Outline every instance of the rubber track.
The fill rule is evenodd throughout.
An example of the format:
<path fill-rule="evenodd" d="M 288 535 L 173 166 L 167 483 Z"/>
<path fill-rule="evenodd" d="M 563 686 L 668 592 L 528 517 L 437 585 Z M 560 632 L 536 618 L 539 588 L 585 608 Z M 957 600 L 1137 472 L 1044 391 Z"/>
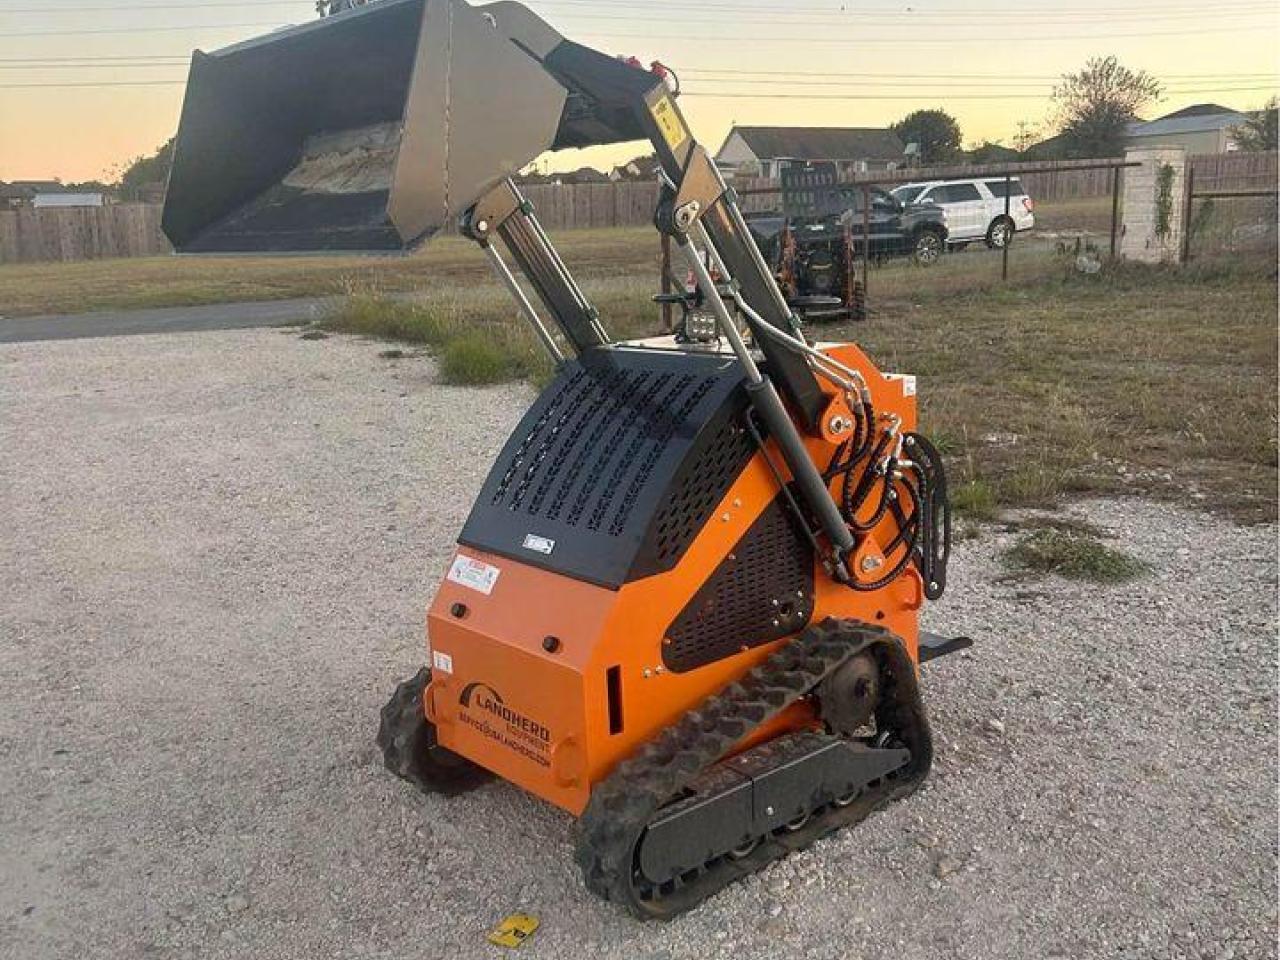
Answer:
<path fill-rule="evenodd" d="M 578 826 L 576 857 L 589 890 L 622 906 L 641 919 L 667 919 L 694 907 L 734 881 L 846 825 L 852 824 L 917 789 L 926 776 L 932 761 L 931 735 L 916 681 L 915 665 L 901 640 L 883 628 L 852 621 L 828 619 L 808 629 L 738 681 L 702 703 L 623 763 L 595 788 Z M 730 753 L 750 732 L 814 689 L 820 681 L 849 659 L 867 650 L 874 652 L 881 671 L 881 696 L 876 715 L 879 730 L 890 730 L 912 754 L 908 766 L 869 786 L 848 807 L 827 806 L 799 830 L 768 835 L 752 853 L 738 861 L 725 856 L 661 890 L 637 888 L 635 855 L 646 828 L 660 808 L 674 798 L 702 772 Z"/>

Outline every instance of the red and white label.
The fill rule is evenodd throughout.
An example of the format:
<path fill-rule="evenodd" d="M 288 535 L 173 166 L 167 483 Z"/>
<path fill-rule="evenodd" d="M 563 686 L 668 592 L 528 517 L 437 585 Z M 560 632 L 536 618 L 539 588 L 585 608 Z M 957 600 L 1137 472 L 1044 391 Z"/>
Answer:
<path fill-rule="evenodd" d="M 455 559 L 447 576 L 447 580 L 489 596 L 492 592 L 501 573 L 498 567 L 459 554 Z"/>

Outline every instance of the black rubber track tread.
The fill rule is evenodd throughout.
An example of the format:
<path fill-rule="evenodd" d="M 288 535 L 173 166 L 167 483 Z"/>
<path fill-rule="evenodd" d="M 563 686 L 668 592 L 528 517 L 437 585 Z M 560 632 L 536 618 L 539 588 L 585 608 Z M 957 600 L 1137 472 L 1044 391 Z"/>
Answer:
<path fill-rule="evenodd" d="M 623 763 L 595 788 L 578 826 L 576 857 L 589 890 L 644 919 L 667 919 L 693 908 L 729 884 L 839 828 L 857 822 L 896 799 L 909 795 L 924 781 L 932 761 L 931 735 L 916 682 L 915 666 L 901 640 L 881 627 L 829 618 L 810 627 L 743 678 L 702 703 Z M 635 854 L 647 826 L 657 811 L 698 775 L 728 754 L 749 732 L 816 688 L 824 677 L 863 651 L 873 651 L 880 669 L 880 705 L 876 711 L 877 728 L 891 731 L 911 753 L 909 765 L 869 787 L 846 807 L 829 806 L 798 831 L 768 835 L 753 852 L 739 860 L 722 858 L 680 883 L 642 894 L 635 881 Z"/>
<path fill-rule="evenodd" d="M 383 752 L 384 766 L 399 777 L 415 785 L 421 792 L 449 797 L 467 792 L 492 780 L 495 776 L 487 770 L 440 746 L 437 741 L 435 727 L 425 717 L 422 706 L 423 693 L 431 679 L 431 671 L 424 667 L 416 676 L 400 684 L 382 710 L 376 742 Z"/>

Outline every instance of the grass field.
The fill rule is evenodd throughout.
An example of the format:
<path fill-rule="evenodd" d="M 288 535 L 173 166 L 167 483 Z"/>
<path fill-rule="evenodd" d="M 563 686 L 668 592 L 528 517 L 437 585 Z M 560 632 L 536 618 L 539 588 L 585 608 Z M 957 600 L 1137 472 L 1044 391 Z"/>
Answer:
<path fill-rule="evenodd" d="M 440 238 L 418 254 L 402 258 L 318 257 L 151 258 L 0 266 L 0 317 L 283 299 L 337 295 L 353 287 L 391 293 L 445 294 L 463 284 L 479 283 L 495 286 L 485 260 L 472 243 L 455 238 Z M 658 240 L 651 228 L 565 232 L 554 237 L 564 256 L 581 279 L 611 281 L 624 275 L 657 290 L 660 260 Z M 892 261 L 874 270 L 871 284 L 888 293 L 904 293 L 921 284 L 981 285 L 997 277 L 1000 259 L 979 243 L 925 271 L 905 261 Z M 1037 220 L 1048 231 L 1072 227 L 1105 233 L 1109 227 L 1110 201 L 1106 197 L 1039 205 Z M 1033 279 L 1041 270 L 1040 243 L 1033 235 L 1019 238 L 1011 255 L 1014 275 L 1020 280 Z"/>
<path fill-rule="evenodd" d="M 926 271 L 897 264 L 872 273 L 872 319 L 864 323 L 833 325 L 814 331 L 821 339 L 856 340 L 885 368 L 920 376 L 923 420 L 950 458 L 956 503 L 971 516 L 989 520 L 1004 506 L 1051 505 L 1069 492 L 1144 492 L 1199 503 L 1244 519 L 1270 519 L 1276 513 L 1276 275 L 1269 259 L 1200 264 L 1186 269 L 1115 266 L 1094 277 L 1076 274 L 1069 258 L 1025 251 L 1016 284 L 1000 284 L 997 257 L 961 253 Z M 517 375 L 539 380 L 548 372 L 535 343 L 497 289 L 477 285 L 403 302 L 362 294 L 345 301 L 328 322 L 336 329 L 415 342 L 441 352 L 447 379 L 481 383 Z M 597 276 L 585 285 L 614 338 L 658 333 L 658 315 L 648 300 L 651 286 L 635 278 Z"/>
<path fill-rule="evenodd" d="M 1069 491 L 1143 490 L 1204 503 L 1244 519 L 1276 516 L 1277 287 L 1273 256 L 1265 259 L 1158 269 L 1121 265 L 1089 278 L 1060 267 L 1057 274 L 1024 286 L 997 287 L 951 296 L 931 292 L 912 303 L 890 303 L 873 322 L 835 332 L 857 340 L 886 367 L 920 375 L 923 417 L 948 451 L 961 479 L 960 499 L 979 514 L 995 505 L 1043 503 Z"/>
<path fill-rule="evenodd" d="M 210 304 L 254 300 L 270 300 L 339 295 L 353 287 L 393 293 L 410 291 L 433 295 L 478 282 L 495 286 L 487 261 L 473 243 L 456 238 L 441 238 L 416 255 L 392 258 L 378 257 L 169 257 L 0 266 L 0 316 L 17 317 L 40 314 Z M 652 229 L 569 231 L 556 239 L 564 255 L 587 279 L 644 269 L 656 286 L 660 261 L 658 243 Z"/>
<path fill-rule="evenodd" d="M 870 278 L 871 321 L 821 329 L 819 337 L 858 340 L 884 368 L 918 374 L 925 421 L 950 455 L 957 503 L 975 516 L 991 516 L 1003 506 L 1050 503 L 1070 491 L 1144 490 L 1205 504 L 1243 518 L 1273 517 L 1276 509 L 1276 275 L 1273 256 L 1206 259 L 1182 270 L 1108 266 L 1099 276 L 1079 276 L 1051 245 L 1020 240 L 1011 253 L 1011 283 L 1000 281 L 1000 256 L 977 245 L 924 269 L 902 260 L 873 268 Z M 546 377 L 547 366 L 478 251 L 463 241 L 444 239 L 417 256 L 398 260 L 324 259 L 174 259 L 0 267 L 0 316 L 347 293 L 329 323 L 339 329 L 422 344 L 440 354 L 445 376 L 460 383 Z M 658 311 L 648 299 L 658 288 L 659 250 L 651 229 L 569 232 L 556 239 L 615 339 L 658 333 Z M 1059 223 L 1095 220 L 1101 204 L 1093 199 L 1060 214 Z M 1040 212 L 1042 223 L 1055 223 L 1053 210 Z M 391 297 L 412 292 L 411 301 Z"/>

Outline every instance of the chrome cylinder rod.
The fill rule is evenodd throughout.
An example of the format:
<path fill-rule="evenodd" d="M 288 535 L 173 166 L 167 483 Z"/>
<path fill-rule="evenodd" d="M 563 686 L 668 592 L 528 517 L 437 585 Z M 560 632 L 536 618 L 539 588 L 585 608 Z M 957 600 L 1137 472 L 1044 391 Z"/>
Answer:
<path fill-rule="evenodd" d="M 699 252 L 687 237 L 678 237 L 677 244 L 688 261 L 697 283 L 721 328 L 722 333 L 745 370 L 749 383 L 758 385 L 763 379 L 758 367 L 720 293 L 717 286 Z"/>
<path fill-rule="evenodd" d="M 718 168 L 712 168 L 719 184 L 724 190 L 721 200 L 728 212 L 732 225 L 744 239 L 752 260 L 761 276 L 766 279 L 769 292 L 778 310 L 788 318 L 788 323 L 794 335 L 801 340 L 805 339 L 801 326 L 774 277 L 773 271 L 766 262 L 751 233 L 735 194 L 726 184 Z"/>
<path fill-rule="evenodd" d="M 521 313 L 531 326 L 556 365 L 565 362 L 565 357 L 555 340 L 538 315 L 535 308 L 506 264 L 498 250 L 491 243 L 485 242 L 482 246 L 493 269 L 516 302 Z"/>
<path fill-rule="evenodd" d="M 778 446 L 804 500 L 817 519 L 830 544 L 831 553 L 825 562 L 834 577 L 847 582 L 849 575 L 845 559 L 855 546 L 852 535 L 773 384 L 762 375 L 700 254 L 688 237 L 681 237 L 678 241 L 692 269 L 706 300 L 711 306 L 727 340 L 747 373 L 746 390 L 751 403 Z M 707 247 L 712 260 L 716 259 L 715 247 L 700 222 L 694 230 Z"/>

